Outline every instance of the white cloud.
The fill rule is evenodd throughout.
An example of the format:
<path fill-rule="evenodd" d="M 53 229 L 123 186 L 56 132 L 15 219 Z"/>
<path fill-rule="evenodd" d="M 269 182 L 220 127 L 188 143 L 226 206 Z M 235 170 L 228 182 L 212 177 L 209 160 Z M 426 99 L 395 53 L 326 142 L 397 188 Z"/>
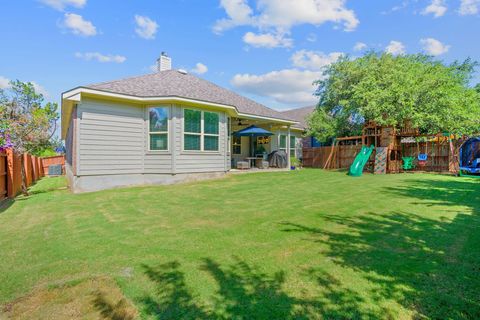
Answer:
<path fill-rule="evenodd" d="M 460 14 L 463 15 L 474 15 L 479 13 L 480 4 L 480 0 L 461 0 L 461 5 L 459 11 Z"/>
<path fill-rule="evenodd" d="M 43 4 L 47 5 L 57 10 L 62 11 L 68 6 L 72 6 L 78 8 L 83 8 L 86 4 L 87 0 L 40 0 Z"/>
<path fill-rule="evenodd" d="M 9 87 L 10 85 L 10 79 L 6 78 L 2 76 L 0 76 L 0 89 L 4 89 Z"/>
<path fill-rule="evenodd" d="M 96 27 L 90 21 L 84 20 L 82 16 L 77 14 L 70 13 L 66 13 L 64 17 L 64 26 L 69 29 L 70 29 L 73 34 L 84 36 L 94 36 L 97 34 Z"/>
<path fill-rule="evenodd" d="M 428 38 L 424 39 L 421 39 L 420 42 L 423 46 L 423 48 L 427 53 L 431 55 L 436 56 L 444 54 L 448 52 L 451 46 L 443 44 L 443 43 L 433 38 Z"/>
<path fill-rule="evenodd" d="M 246 0 L 221 0 L 220 5 L 225 11 L 229 18 L 225 18 L 217 21 L 213 29 L 215 33 L 220 33 L 228 29 L 238 26 L 244 25 L 248 25 L 253 23 L 253 11 L 248 4 Z"/>
<path fill-rule="evenodd" d="M 74 57 L 88 61 L 90 61 L 94 60 L 103 63 L 113 62 L 116 63 L 122 63 L 126 61 L 126 57 L 125 56 L 117 55 L 105 55 L 98 52 L 88 52 L 84 53 L 76 52 Z"/>
<path fill-rule="evenodd" d="M 344 25 L 344 31 L 352 31 L 358 26 L 359 22 L 354 11 L 346 8 L 345 5 L 346 0 L 257 0 L 256 12 L 250 7 L 247 0 L 221 0 L 220 5 L 225 11 L 228 17 L 217 21 L 213 29 L 215 33 L 220 33 L 231 28 L 239 26 L 251 26 L 257 28 L 264 34 L 266 29 L 270 34 L 272 29 L 279 33 L 288 33 L 293 26 L 304 24 L 310 24 L 318 26 L 327 22 L 331 22 Z"/>
<path fill-rule="evenodd" d="M 247 32 L 243 37 L 243 41 L 247 44 L 257 48 L 262 47 L 268 48 L 285 47 L 292 47 L 293 43 L 293 39 L 285 37 L 285 34 L 274 34 L 268 33 L 260 34 L 256 34 L 252 32 Z"/>
<path fill-rule="evenodd" d="M 368 48 L 367 44 L 366 44 L 362 42 L 358 42 L 354 45 L 353 50 L 356 51 L 362 51 Z"/>
<path fill-rule="evenodd" d="M 291 69 L 285 69 L 278 71 L 274 71 L 264 74 L 259 75 L 247 74 L 238 74 L 233 77 L 231 84 L 236 88 L 246 93 L 264 97 L 271 98 L 280 103 L 295 105 L 312 104 L 319 100 L 312 94 L 316 91 L 313 82 L 322 77 L 322 72 L 318 71 Z"/>
<path fill-rule="evenodd" d="M 148 17 L 145 16 L 135 15 L 135 20 L 137 27 L 135 28 L 135 32 L 141 37 L 148 40 L 153 39 L 155 39 L 155 35 L 157 31 L 158 27 L 158 24 L 153 20 Z"/>
<path fill-rule="evenodd" d="M 190 71 L 197 74 L 203 74 L 207 72 L 208 71 L 208 67 L 202 63 L 201 64 L 200 62 L 196 64 L 195 68 L 194 68 Z"/>
<path fill-rule="evenodd" d="M 296 52 L 292 55 L 291 60 L 294 66 L 306 69 L 315 70 L 320 70 L 325 67 L 338 60 L 344 53 L 339 52 L 335 52 L 328 54 L 321 52 L 309 51 L 305 50 L 301 50 Z"/>
<path fill-rule="evenodd" d="M 424 15 L 433 14 L 435 18 L 441 17 L 446 13 L 447 9 L 446 5 L 444 0 L 432 0 L 430 4 L 420 13 Z"/>
<path fill-rule="evenodd" d="M 396 41 L 391 41 L 387 47 L 385 49 L 386 52 L 391 54 L 394 55 L 401 55 L 406 53 L 406 49 L 404 44 L 402 42 Z"/>
<path fill-rule="evenodd" d="M 48 98 L 50 96 L 47 90 L 42 86 L 36 82 L 34 81 L 28 81 L 26 82 L 30 82 L 33 86 L 37 94 L 41 94 L 46 98 Z M 0 76 L 0 89 L 5 89 L 10 88 L 10 79 L 6 78 L 7 77 Z"/>
<path fill-rule="evenodd" d="M 49 94 L 47 90 L 42 86 L 34 81 L 30 81 L 32 84 L 36 92 L 42 94 L 45 98 L 49 98 L 50 95 Z"/>

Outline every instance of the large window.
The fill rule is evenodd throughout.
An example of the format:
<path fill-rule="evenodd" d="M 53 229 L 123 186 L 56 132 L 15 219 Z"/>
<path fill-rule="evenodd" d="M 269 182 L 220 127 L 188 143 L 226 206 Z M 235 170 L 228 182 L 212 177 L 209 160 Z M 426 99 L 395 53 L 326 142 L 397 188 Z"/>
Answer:
<path fill-rule="evenodd" d="M 168 150 L 168 127 L 169 111 L 169 107 L 153 107 L 149 109 L 149 150 L 154 151 L 164 151 Z"/>
<path fill-rule="evenodd" d="M 189 151 L 219 151 L 219 113 L 188 109 L 184 109 L 184 150 Z"/>

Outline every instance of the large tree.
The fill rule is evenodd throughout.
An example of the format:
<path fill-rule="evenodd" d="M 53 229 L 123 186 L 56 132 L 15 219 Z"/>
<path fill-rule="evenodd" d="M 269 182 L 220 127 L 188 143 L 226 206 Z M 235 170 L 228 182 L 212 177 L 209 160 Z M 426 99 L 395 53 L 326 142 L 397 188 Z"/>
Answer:
<path fill-rule="evenodd" d="M 50 140 L 55 132 L 58 115 L 57 111 L 58 107 L 56 103 L 44 103 L 44 96 L 36 92 L 32 83 L 24 83 L 17 80 L 10 82 L 10 87 L 5 90 L 0 90 L 0 122 L 1 136 L 0 143 L 4 144 L 0 147 L 11 147 L 18 156 L 26 153 L 37 153 L 50 144 Z M 21 156 L 22 192 L 28 196 L 24 166 L 24 157 Z"/>
<path fill-rule="evenodd" d="M 316 82 L 318 86 L 316 93 L 320 99 L 316 110 L 309 119 L 309 128 L 308 133 L 323 141 L 331 137 L 358 134 L 365 121 L 374 120 L 380 125 L 401 126 L 407 121 L 425 133 L 449 132 L 459 134 L 469 134 L 480 131 L 480 94 L 468 85 L 477 64 L 469 59 L 448 65 L 436 60 L 432 57 L 420 54 L 395 56 L 390 54 L 371 52 L 362 57 L 354 59 L 345 56 L 325 69 L 324 78 Z"/>

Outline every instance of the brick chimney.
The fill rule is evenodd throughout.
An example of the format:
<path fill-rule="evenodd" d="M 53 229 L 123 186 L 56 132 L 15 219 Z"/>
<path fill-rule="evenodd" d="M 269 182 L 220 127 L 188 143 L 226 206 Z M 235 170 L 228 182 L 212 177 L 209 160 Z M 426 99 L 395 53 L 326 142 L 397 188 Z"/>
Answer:
<path fill-rule="evenodd" d="M 162 52 L 160 57 L 157 60 L 157 70 L 158 72 L 170 70 L 172 69 L 172 64 L 171 59 L 167 54 L 166 52 Z"/>

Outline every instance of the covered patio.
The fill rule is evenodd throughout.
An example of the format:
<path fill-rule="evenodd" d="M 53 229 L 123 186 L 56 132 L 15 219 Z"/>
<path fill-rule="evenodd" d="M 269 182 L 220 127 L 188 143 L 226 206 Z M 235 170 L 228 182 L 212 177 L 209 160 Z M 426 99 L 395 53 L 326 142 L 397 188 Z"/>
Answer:
<path fill-rule="evenodd" d="M 290 157 L 301 157 L 301 131 L 295 129 L 283 124 L 272 121 L 258 120 L 243 118 L 231 118 L 230 133 L 231 168 L 234 170 L 254 170 L 259 169 L 263 170 L 275 168 L 276 169 L 285 169 L 291 166 Z M 276 157 L 273 161 L 271 157 Z"/>

